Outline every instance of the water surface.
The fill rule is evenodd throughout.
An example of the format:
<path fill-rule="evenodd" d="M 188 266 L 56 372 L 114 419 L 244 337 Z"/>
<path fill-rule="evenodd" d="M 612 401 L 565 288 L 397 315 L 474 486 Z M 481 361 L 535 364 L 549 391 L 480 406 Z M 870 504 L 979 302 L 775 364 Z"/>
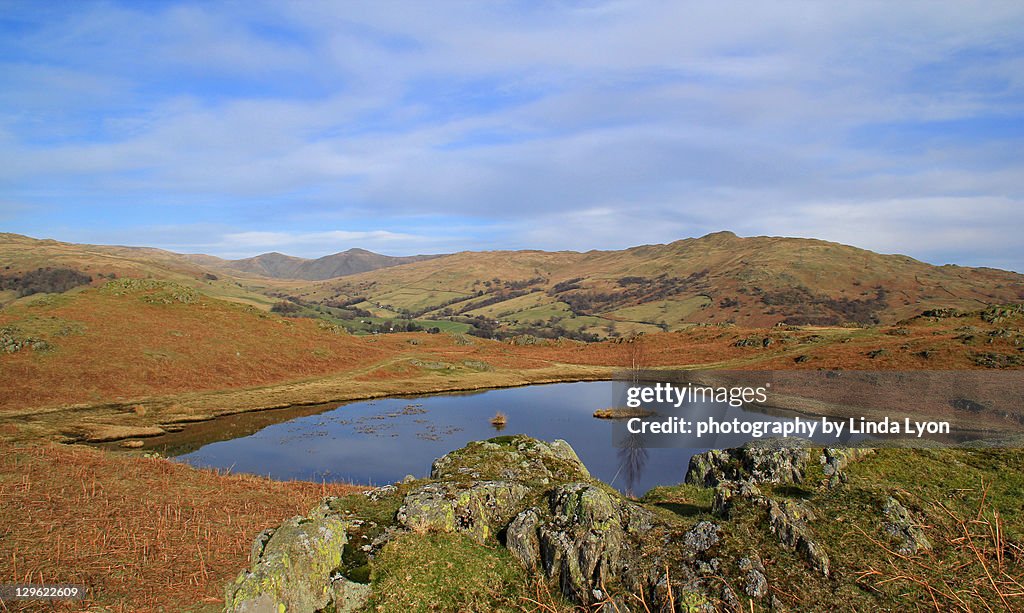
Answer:
<path fill-rule="evenodd" d="M 266 427 L 244 437 L 211 443 L 177 458 L 190 464 L 287 479 L 337 481 L 376 485 L 394 482 L 408 475 L 427 477 L 432 460 L 471 441 L 511 434 L 524 434 L 543 440 L 563 439 L 569 442 L 594 476 L 625 492 L 640 494 L 657 485 L 681 483 L 691 456 L 707 449 L 680 448 L 618 449 L 612 444 L 612 422 L 593 418 L 594 410 L 612 405 L 613 382 L 581 382 L 540 385 L 466 393 L 382 399 L 349 403 L 319 414 L 302 416 Z M 789 415 L 770 415 L 750 409 L 709 403 L 690 407 L 694 415 L 714 415 L 718 417 L 780 421 L 792 420 Z M 507 415 L 507 425 L 500 432 L 488 422 L 498 411 Z M 716 447 L 742 445 L 743 439 L 718 438 Z"/>

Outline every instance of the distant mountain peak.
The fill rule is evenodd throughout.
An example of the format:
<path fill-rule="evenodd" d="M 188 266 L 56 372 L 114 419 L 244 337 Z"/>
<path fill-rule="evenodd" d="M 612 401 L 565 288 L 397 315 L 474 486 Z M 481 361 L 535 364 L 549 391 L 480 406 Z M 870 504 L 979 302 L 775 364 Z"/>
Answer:
<path fill-rule="evenodd" d="M 224 269 L 277 278 L 309 280 L 325 280 L 419 261 L 439 256 L 427 255 L 398 257 L 379 254 L 362 248 L 351 248 L 345 251 L 313 259 L 303 258 L 275 252 L 264 253 L 253 257 L 234 260 L 223 260 L 217 266 Z"/>

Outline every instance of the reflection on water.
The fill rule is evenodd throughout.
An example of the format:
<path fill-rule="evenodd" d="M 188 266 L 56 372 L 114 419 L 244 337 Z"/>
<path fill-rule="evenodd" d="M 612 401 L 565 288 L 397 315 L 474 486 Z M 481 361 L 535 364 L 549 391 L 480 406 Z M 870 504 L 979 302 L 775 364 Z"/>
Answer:
<path fill-rule="evenodd" d="M 623 486 L 622 491 L 628 496 L 635 496 L 635 489 L 640 477 L 643 473 L 649 457 L 648 449 L 642 445 L 642 438 L 636 435 L 631 435 L 626 437 L 618 451 L 619 471 L 623 476 Z"/>
<path fill-rule="evenodd" d="M 595 409 L 608 406 L 612 396 L 612 382 L 581 382 L 510 388 L 471 394 L 455 394 L 356 402 L 312 415 L 303 415 L 238 438 L 210 443 L 177 458 L 190 464 L 287 479 L 326 480 L 378 485 L 397 481 L 410 474 L 417 477 L 428 476 L 432 460 L 473 440 L 489 439 L 497 434 L 525 434 L 543 440 L 564 439 L 571 444 L 593 475 L 626 493 L 640 494 L 657 485 L 679 483 L 684 478 L 690 456 L 707 449 L 645 449 L 636 445 L 617 447 L 612 445 L 612 422 L 591 417 Z M 730 408 L 727 413 L 764 419 L 763 413 Z M 702 406 L 693 408 L 696 413 L 705 414 L 725 411 L 726 407 Z M 506 416 L 502 426 L 490 423 L 498 413 Z"/>

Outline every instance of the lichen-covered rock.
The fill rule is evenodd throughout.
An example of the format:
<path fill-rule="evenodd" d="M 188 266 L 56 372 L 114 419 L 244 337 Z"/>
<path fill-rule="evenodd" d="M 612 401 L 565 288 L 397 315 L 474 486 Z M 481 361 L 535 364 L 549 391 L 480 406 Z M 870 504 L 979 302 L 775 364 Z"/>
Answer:
<path fill-rule="evenodd" d="M 779 501 L 766 497 L 765 502 L 768 512 L 768 520 L 770 528 L 783 544 L 791 547 L 801 554 L 812 568 L 827 576 L 830 572 L 830 561 L 827 554 L 818 542 L 814 539 L 812 531 L 807 523 L 815 519 L 813 512 L 796 502 L 789 500 Z"/>
<path fill-rule="evenodd" d="M 739 570 L 744 573 L 744 581 L 742 585 L 743 590 L 746 595 L 752 598 L 763 598 L 768 592 L 768 585 L 762 560 L 756 552 L 752 552 L 750 556 L 741 558 L 738 563 Z"/>
<path fill-rule="evenodd" d="M 706 487 L 713 487 L 724 481 L 748 480 L 754 483 L 801 483 L 804 479 L 806 468 L 812 452 L 799 441 L 791 439 L 765 439 L 748 443 L 739 448 L 723 450 L 713 450 L 691 457 L 685 479 L 686 483 L 694 484 Z"/>
<path fill-rule="evenodd" d="M 333 596 L 333 613 L 352 613 L 363 610 L 372 593 L 371 585 L 350 581 L 342 576 L 336 576 L 331 584 L 331 588 Z"/>
<path fill-rule="evenodd" d="M 518 509 L 518 504 L 529 491 L 525 485 L 517 482 L 495 481 L 483 481 L 463 486 L 456 483 L 443 482 L 426 484 L 415 489 L 406 495 L 396 517 L 400 526 L 414 530 L 431 529 L 444 532 L 464 532 L 482 544 L 499 528 L 505 525 Z"/>
<path fill-rule="evenodd" d="M 882 524 L 884 532 L 897 541 L 898 545 L 897 551 L 904 555 L 914 555 L 921 551 L 928 551 L 932 549 L 932 545 L 919 524 L 915 522 L 909 510 L 894 498 L 888 497 L 883 510 L 885 520 Z"/>
<path fill-rule="evenodd" d="M 625 563 L 624 551 L 626 547 L 618 506 L 606 492 L 592 485 L 584 483 L 572 483 L 557 488 L 548 495 L 552 520 L 538 529 L 542 562 L 549 578 L 557 581 L 563 594 L 578 602 L 589 604 L 595 600 L 594 591 L 619 574 Z"/>
<path fill-rule="evenodd" d="M 561 441 L 548 444 L 521 435 L 471 443 L 434 461 L 430 481 L 413 480 L 367 492 L 366 503 L 377 515 L 361 519 L 345 499 L 326 499 L 305 518 L 295 518 L 259 535 L 253 545 L 252 566 L 227 590 L 226 611 L 237 612 L 353 611 L 365 606 L 372 587 L 350 580 L 366 581 L 385 543 L 411 531 L 460 532 L 487 546 L 503 543 L 515 560 L 578 605 L 607 607 L 614 602 L 617 611 L 639 610 L 630 595 L 643 594 L 649 610 L 703 611 L 714 611 L 720 603 L 740 603 L 739 596 L 720 580 L 728 565 L 715 555 L 723 534 L 715 522 L 680 523 L 627 499 L 592 478 L 569 445 Z M 752 481 L 720 483 L 716 506 L 721 510 L 738 498 L 748 498 L 768 510 L 771 504 Z M 762 572 L 752 566 L 746 577 L 748 586 L 733 586 L 748 593 L 762 593 L 767 584 Z M 773 530 L 801 535 L 785 510 L 776 512 L 790 523 L 778 521 Z M 759 464 L 760 451 L 748 454 L 758 475 L 770 473 Z M 817 554 L 819 547 L 796 539 L 794 547 Z"/>
<path fill-rule="evenodd" d="M 727 481 L 718 485 L 712 503 L 712 513 L 727 518 L 738 500 L 744 500 L 754 506 L 763 508 L 767 513 L 768 526 L 782 544 L 792 548 L 802 555 L 811 567 L 827 576 L 830 572 L 830 561 L 826 552 L 816 540 L 809 524 L 815 517 L 812 511 L 799 503 L 791 500 L 777 500 L 769 496 L 764 495 L 758 487 L 749 481 Z"/>
<path fill-rule="evenodd" d="M 518 560 L 528 571 L 533 572 L 540 568 L 541 564 L 540 553 L 540 544 L 538 534 L 540 519 L 539 511 L 535 508 L 530 508 L 517 515 L 515 519 L 508 525 L 506 532 L 506 545 L 513 557 Z"/>
<path fill-rule="evenodd" d="M 252 551 L 253 557 L 250 569 L 242 572 L 234 583 L 226 589 L 225 611 L 235 613 L 295 613 L 319 611 L 334 603 L 339 589 L 337 582 L 345 579 L 335 576 L 335 571 L 341 566 L 343 549 L 347 541 L 348 522 L 333 515 L 319 519 L 292 518 L 274 530 L 261 533 L 255 540 Z"/>
<path fill-rule="evenodd" d="M 460 449 L 438 458 L 432 465 L 430 478 L 438 480 L 485 480 L 516 481 L 533 485 L 545 485 L 556 482 L 590 480 L 590 474 L 569 444 L 562 440 L 547 443 L 521 435 L 472 442 Z"/>
<path fill-rule="evenodd" d="M 714 487 L 721 482 L 739 480 L 739 463 L 732 462 L 732 457 L 727 451 L 714 449 L 703 453 L 693 455 L 690 459 L 685 479 L 685 483 L 708 487 Z"/>
<path fill-rule="evenodd" d="M 694 551 L 700 553 L 707 551 L 716 545 L 719 541 L 719 537 L 720 527 L 713 523 L 708 521 L 701 521 L 686 532 L 683 539 L 685 544 Z"/>
<path fill-rule="evenodd" d="M 517 515 L 506 528 L 506 544 L 511 554 L 527 569 L 542 571 L 548 580 L 556 584 L 563 595 L 578 603 L 586 605 L 603 603 L 609 595 L 603 591 L 610 585 L 628 585 L 635 591 L 652 588 L 658 575 L 658 569 L 652 561 L 644 558 L 642 551 L 645 545 L 655 548 L 660 546 L 658 539 L 664 532 L 656 528 L 654 517 L 649 511 L 591 483 L 575 482 L 554 487 L 547 492 L 548 509 L 529 508 Z"/>
<path fill-rule="evenodd" d="M 53 346 L 45 340 L 23 335 L 15 326 L 9 326 L 0 328 L 0 353 L 15 353 L 25 349 L 42 352 L 52 350 Z"/>
<path fill-rule="evenodd" d="M 712 501 L 712 513 L 721 517 L 728 517 L 735 499 L 747 499 L 758 501 L 762 498 L 762 492 L 758 487 L 749 481 L 726 481 L 719 483 L 715 490 L 715 494 Z"/>

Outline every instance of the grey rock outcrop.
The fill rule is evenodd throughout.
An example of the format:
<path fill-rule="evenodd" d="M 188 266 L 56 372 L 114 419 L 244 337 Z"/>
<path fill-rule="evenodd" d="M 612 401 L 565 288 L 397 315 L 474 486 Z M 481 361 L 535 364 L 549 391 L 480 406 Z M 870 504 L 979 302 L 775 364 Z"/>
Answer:
<path fill-rule="evenodd" d="M 561 439 L 548 443 L 523 436 L 518 436 L 471 442 L 467 446 L 436 459 L 432 465 L 430 478 L 437 480 L 451 480 L 462 481 L 476 479 L 502 480 L 544 484 L 559 481 L 588 480 L 591 476 L 570 445 Z"/>
<path fill-rule="evenodd" d="M 369 602 L 374 561 L 398 535 L 423 532 L 459 532 L 488 547 L 503 546 L 526 571 L 576 604 L 599 610 L 660 610 L 709 611 L 741 607 L 747 598 L 762 599 L 771 607 L 768 571 L 755 551 L 733 563 L 721 553 L 730 549 L 722 544 L 735 526 L 711 520 L 693 521 L 633 501 L 594 479 L 569 445 L 562 441 L 546 443 L 523 436 L 509 436 L 471 443 L 434 461 L 429 480 L 408 480 L 368 492 L 365 499 L 371 514 L 362 515 L 363 503 L 328 498 L 305 518 L 295 518 L 255 538 L 250 565 L 226 591 L 226 612 L 304 613 L 358 610 Z M 773 485 L 805 482 L 810 459 L 819 459 L 826 475 L 840 474 L 861 452 L 807 449 L 770 441 L 737 449 L 706 452 L 691 461 L 687 482 L 716 485 L 711 512 L 724 518 L 736 511 L 758 513 L 781 544 L 797 552 L 814 571 L 829 576 L 830 558 L 814 534 L 815 517 L 809 504 L 775 497 Z M 885 508 L 885 529 L 905 548 L 924 547 L 910 512 L 893 499 Z M 731 575 L 736 581 L 722 582 L 723 575 Z M 634 599 L 643 594 L 642 609 Z"/>
<path fill-rule="evenodd" d="M 251 569 L 242 572 L 233 584 L 226 589 L 225 611 L 239 613 L 278 613 L 282 611 L 319 611 L 330 605 L 338 611 L 359 608 L 369 596 L 369 586 L 352 583 L 335 572 L 341 565 L 342 552 L 347 541 L 348 522 L 337 517 L 330 516 L 317 519 L 294 517 L 273 530 L 264 531 L 253 541 Z"/>
<path fill-rule="evenodd" d="M 830 572 L 830 560 L 825 550 L 816 539 L 809 523 L 814 521 L 815 517 L 812 511 L 796 501 L 788 500 L 780 501 L 763 494 L 757 486 L 748 481 L 724 482 L 717 487 L 712 504 L 712 512 L 727 518 L 737 502 L 742 501 L 763 508 L 767 515 L 767 521 L 770 529 L 782 544 L 792 548 L 806 560 L 809 566 L 827 576 Z"/>
<path fill-rule="evenodd" d="M 623 575 L 636 561 L 631 554 L 622 522 L 621 504 L 599 488 L 585 483 L 571 483 L 556 488 L 548 494 L 551 519 L 537 528 L 541 562 L 548 577 L 558 584 L 563 594 L 578 602 L 589 604 L 595 600 L 595 590 Z"/>
<path fill-rule="evenodd" d="M 396 518 L 400 526 L 413 530 L 430 529 L 443 532 L 464 532 L 482 544 L 509 520 L 520 502 L 529 490 L 522 483 L 503 481 L 483 481 L 463 486 L 453 483 L 429 483 L 415 489 L 405 496 Z"/>
<path fill-rule="evenodd" d="M 686 483 L 709 487 L 713 487 L 725 481 L 747 480 L 753 483 L 800 483 L 804 481 L 807 465 L 812 456 L 812 452 L 798 441 L 790 439 L 765 439 L 752 442 L 736 449 L 714 450 L 692 456 L 690 460 L 685 479 Z"/>
<path fill-rule="evenodd" d="M 777 501 L 773 499 L 767 499 L 768 520 L 772 532 L 779 538 L 780 542 L 796 550 L 808 563 L 811 567 L 826 576 L 830 574 L 830 560 L 824 549 L 815 538 L 808 523 L 816 518 L 813 513 L 802 505 L 791 500 Z"/>
<path fill-rule="evenodd" d="M 851 447 L 849 448 L 824 448 L 819 456 L 819 460 L 824 474 L 828 480 L 828 487 L 833 488 L 847 481 L 845 470 L 849 464 L 860 460 L 875 452 L 870 448 L 861 448 Z"/>

